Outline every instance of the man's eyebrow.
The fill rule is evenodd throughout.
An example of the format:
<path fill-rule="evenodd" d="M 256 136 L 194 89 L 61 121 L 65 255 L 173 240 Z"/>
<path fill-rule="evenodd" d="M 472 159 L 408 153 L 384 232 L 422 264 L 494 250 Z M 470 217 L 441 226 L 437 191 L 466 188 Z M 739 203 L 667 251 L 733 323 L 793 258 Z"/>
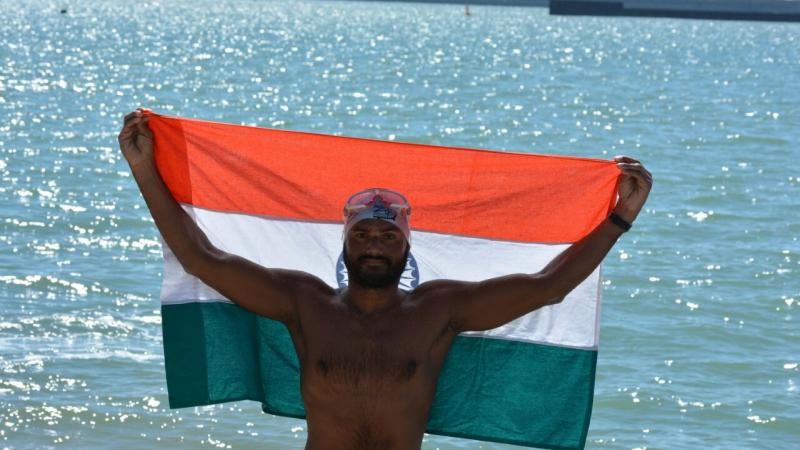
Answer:
<path fill-rule="evenodd" d="M 383 223 L 379 224 L 376 224 L 372 226 L 366 226 L 357 224 L 352 227 L 352 231 L 370 231 L 373 227 L 377 227 L 379 232 L 394 232 L 401 233 L 401 231 L 395 226 L 389 223 Z"/>
<path fill-rule="evenodd" d="M 378 225 L 377 225 L 380 231 L 382 232 L 386 232 L 390 231 L 393 232 L 397 232 L 399 233 L 400 231 L 396 226 L 389 223 L 382 223 Z"/>

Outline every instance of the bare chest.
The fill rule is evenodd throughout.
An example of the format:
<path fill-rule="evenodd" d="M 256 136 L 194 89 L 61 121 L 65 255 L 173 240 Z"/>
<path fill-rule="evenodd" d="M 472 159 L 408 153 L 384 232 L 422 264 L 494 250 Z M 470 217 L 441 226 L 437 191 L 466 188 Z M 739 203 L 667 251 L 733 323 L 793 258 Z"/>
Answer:
<path fill-rule="evenodd" d="M 391 313 L 372 316 L 358 316 L 340 308 L 332 308 L 306 320 L 303 332 L 306 353 L 301 356 L 304 384 L 310 383 L 319 388 L 347 391 L 351 394 L 373 394 L 378 391 L 396 390 L 409 383 L 434 383 L 448 343 L 441 323 L 434 317 L 422 315 L 424 311 L 413 308 L 399 308 Z"/>

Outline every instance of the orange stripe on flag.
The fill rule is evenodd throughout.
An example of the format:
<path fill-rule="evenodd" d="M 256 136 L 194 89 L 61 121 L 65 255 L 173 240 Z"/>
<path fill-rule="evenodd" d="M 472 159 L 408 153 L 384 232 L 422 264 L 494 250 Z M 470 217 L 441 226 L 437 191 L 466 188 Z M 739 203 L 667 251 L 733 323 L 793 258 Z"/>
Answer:
<path fill-rule="evenodd" d="M 150 126 L 155 136 L 157 166 L 177 201 L 209 209 L 291 219 L 330 222 L 340 222 L 343 203 L 353 193 L 369 187 L 386 187 L 405 194 L 412 206 L 412 229 L 513 241 L 552 243 L 574 242 L 589 232 L 608 215 L 614 203 L 619 171 L 613 161 L 502 152 L 383 141 L 250 127 L 151 114 Z"/>

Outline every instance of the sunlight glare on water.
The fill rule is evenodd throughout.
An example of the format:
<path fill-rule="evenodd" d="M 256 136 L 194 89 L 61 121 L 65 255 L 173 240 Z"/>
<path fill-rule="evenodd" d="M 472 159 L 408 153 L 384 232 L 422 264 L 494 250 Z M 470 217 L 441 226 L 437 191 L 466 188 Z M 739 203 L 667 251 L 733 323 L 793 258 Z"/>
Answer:
<path fill-rule="evenodd" d="M 141 105 L 168 114 L 245 124 L 411 142 L 605 158 L 624 153 L 644 160 L 656 182 L 647 208 L 606 259 L 601 343 L 593 417 L 587 449 L 670 448 L 783 449 L 800 442 L 800 352 L 797 311 L 799 298 L 798 146 L 800 139 L 800 29 L 794 24 L 548 16 L 544 8 L 471 7 L 471 17 L 464 17 L 463 5 L 297 1 L 88 1 L 59 4 L 43 0 L 10 0 L 0 4 L 0 199 L 0 446 L 14 448 L 176 448 L 303 448 L 305 422 L 266 415 L 255 402 L 244 402 L 180 410 L 167 409 L 159 308 L 161 251 L 157 233 L 115 142 L 123 114 Z M 513 446 L 426 435 L 423 449 L 509 449 Z"/>

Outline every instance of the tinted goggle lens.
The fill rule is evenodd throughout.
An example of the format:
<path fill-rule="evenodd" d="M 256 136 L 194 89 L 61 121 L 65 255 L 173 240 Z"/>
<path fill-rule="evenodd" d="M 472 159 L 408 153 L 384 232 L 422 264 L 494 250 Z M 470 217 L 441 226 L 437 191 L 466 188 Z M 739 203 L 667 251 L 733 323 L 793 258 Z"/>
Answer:
<path fill-rule="evenodd" d="M 346 217 L 357 213 L 373 204 L 376 199 L 380 198 L 384 205 L 410 216 L 411 209 L 406 198 L 401 194 L 393 191 L 382 189 L 371 189 L 357 193 L 350 197 L 346 203 L 344 210 L 344 214 Z"/>

